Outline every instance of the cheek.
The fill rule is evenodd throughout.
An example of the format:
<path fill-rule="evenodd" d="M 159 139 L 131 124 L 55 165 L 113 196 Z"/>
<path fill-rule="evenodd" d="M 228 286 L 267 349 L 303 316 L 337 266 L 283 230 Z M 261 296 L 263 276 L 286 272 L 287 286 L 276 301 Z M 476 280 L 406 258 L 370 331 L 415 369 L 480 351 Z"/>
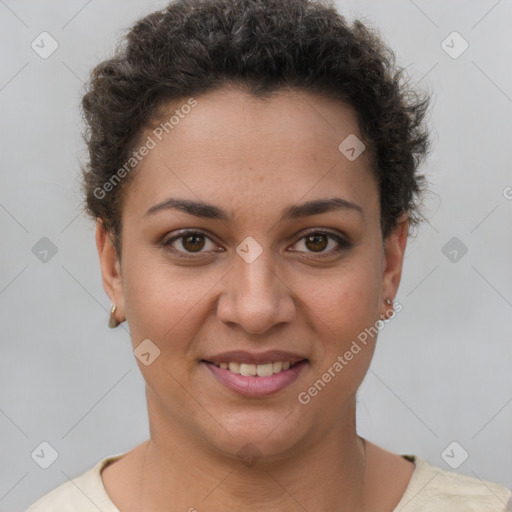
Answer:
<path fill-rule="evenodd" d="M 332 335 L 341 335 L 337 338 L 339 344 L 346 344 L 348 338 L 357 337 L 359 333 L 367 327 L 374 324 L 378 318 L 379 304 L 380 279 L 377 265 L 373 262 L 365 263 L 361 261 L 336 273 L 332 274 L 324 284 L 324 291 L 318 294 L 310 304 L 312 310 L 319 319 L 323 321 L 328 332 Z"/>
<path fill-rule="evenodd" d="M 156 340 L 159 346 L 173 340 L 173 347 L 183 339 L 188 339 L 187 335 L 193 336 L 208 299 L 208 294 L 212 292 L 220 277 L 204 271 L 198 278 L 199 269 L 172 266 L 155 258 L 155 254 L 146 254 L 142 253 L 139 258 L 134 257 L 126 264 L 123 282 L 126 315 L 134 343 L 138 340 L 147 338 Z"/>
<path fill-rule="evenodd" d="M 223 285 L 222 281 L 226 268 L 212 268 L 207 271 L 198 267 L 177 266 L 164 260 L 156 249 L 138 250 L 127 245 L 125 252 L 127 257 L 123 266 L 123 289 L 125 300 L 125 309 L 134 345 L 147 338 L 156 340 L 162 348 L 172 340 L 173 346 L 179 350 L 180 340 L 192 340 L 214 307 L 212 299 L 216 297 Z M 295 284 L 292 288 L 300 300 L 297 304 L 298 311 L 302 308 L 301 301 L 306 307 L 304 313 L 316 325 L 315 329 L 320 335 L 324 352 L 340 351 L 363 331 L 378 319 L 378 299 L 380 280 L 377 258 L 368 257 L 368 248 L 352 256 L 346 263 L 321 274 L 298 271 L 285 272 L 285 280 Z"/>
<path fill-rule="evenodd" d="M 379 316 L 375 305 L 378 301 L 378 283 L 376 279 L 377 274 L 368 267 L 362 267 L 345 272 L 336 279 L 332 279 L 326 292 L 320 295 L 311 303 L 312 311 L 316 319 L 320 342 L 316 347 L 315 353 L 316 359 L 308 389 L 302 390 L 312 397 L 318 396 L 315 407 L 319 414 L 325 414 L 326 404 L 338 404 L 343 403 L 356 393 L 366 375 L 374 353 L 376 337 L 375 323 Z M 331 407 L 330 415 L 342 414 L 342 407 Z"/>

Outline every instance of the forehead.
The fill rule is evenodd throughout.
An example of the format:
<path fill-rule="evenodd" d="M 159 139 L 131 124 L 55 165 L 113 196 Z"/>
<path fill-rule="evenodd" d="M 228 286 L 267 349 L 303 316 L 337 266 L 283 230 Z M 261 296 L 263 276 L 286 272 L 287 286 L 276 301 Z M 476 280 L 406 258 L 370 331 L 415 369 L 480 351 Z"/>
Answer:
<path fill-rule="evenodd" d="M 227 150 L 227 158 L 250 151 L 257 152 L 260 159 L 278 157 L 265 149 L 276 149 L 280 144 L 285 146 L 292 158 L 294 152 L 303 155 L 308 152 L 310 157 L 318 157 L 319 153 L 323 152 L 336 158 L 340 156 L 338 147 L 340 142 L 352 134 L 362 139 L 355 110 L 347 104 L 302 91 L 285 89 L 274 92 L 270 97 L 259 98 L 233 87 L 225 87 L 194 99 L 197 104 L 192 108 L 186 108 L 191 98 L 175 101 L 165 110 L 160 111 L 161 121 L 159 130 L 163 138 L 168 139 L 168 148 L 175 140 L 176 146 L 185 143 L 199 147 L 208 146 L 210 153 L 220 159 Z M 176 124 L 169 127 L 169 121 Z"/>
<path fill-rule="evenodd" d="M 262 100 L 235 88 L 225 88 L 193 98 L 185 98 L 168 105 L 154 125 L 143 132 L 141 138 L 142 144 L 150 140 L 152 148 L 139 162 L 132 184 L 128 189 L 125 205 L 145 211 L 155 204 L 173 196 L 224 204 L 223 208 L 233 213 L 256 200 L 260 205 L 278 203 L 280 212 L 283 205 L 325 196 L 341 195 L 348 200 L 367 204 L 367 209 L 376 201 L 376 184 L 371 174 L 366 151 L 354 160 L 348 159 L 340 150 L 340 144 L 350 136 L 362 140 L 355 110 L 343 103 L 300 91 L 283 91 Z"/>

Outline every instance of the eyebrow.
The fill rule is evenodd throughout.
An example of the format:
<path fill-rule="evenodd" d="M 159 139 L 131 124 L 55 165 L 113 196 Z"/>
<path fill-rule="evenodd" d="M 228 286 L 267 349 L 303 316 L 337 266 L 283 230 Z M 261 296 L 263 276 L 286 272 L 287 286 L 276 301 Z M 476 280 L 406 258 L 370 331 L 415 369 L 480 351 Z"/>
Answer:
<path fill-rule="evenodd" d="M 358 212 L 364 219 L 364 212 L 361 206 L 353 202 L 337 197 L 312 200 L 302 204 L 289 206 L 283 210 L 279 222 L 301 218 L 333 211 L 345 210 Z M 190 215 L 202 218 L 220 220 L 227 223 L 230 220 L 228 214 L 217 206 L 202 202 L 186 199 L 169 198 L 153 206 L 145 213 L 145 217 L 170 209 L 176 209 L 184 212 Z"/>

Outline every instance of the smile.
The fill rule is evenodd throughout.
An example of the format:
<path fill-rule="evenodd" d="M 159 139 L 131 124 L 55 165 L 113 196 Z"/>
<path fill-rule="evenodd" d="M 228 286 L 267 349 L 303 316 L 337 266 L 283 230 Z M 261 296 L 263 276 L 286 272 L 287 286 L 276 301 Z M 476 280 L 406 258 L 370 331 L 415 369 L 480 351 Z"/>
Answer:
<path fill-rule="evenodd" d="M 264 397 L 278 392 L 289 386 L 297 379 L 308 363 L 308 360 L 304 359 L 294 363 L 287 361 L 275 361 L 271 363 L 255 364 L 240 363 L 234 362 L 215 363 L 203 360 L 200 364 L 204 365 L 215 380 L 230 390 L 240 395 L 247 397 Z"/>
<path fill-rule="evenodd" d="M 267 377 L 288 369 L 298 363 L 292 363 L 289 361 L 275 361 L 277 362 L 272 362 L 260 364 L 248 364 L 235 362 L 211 363 L 220 368 L 229 370 L 230 372 L 244 376 L 254 376 Z"/>

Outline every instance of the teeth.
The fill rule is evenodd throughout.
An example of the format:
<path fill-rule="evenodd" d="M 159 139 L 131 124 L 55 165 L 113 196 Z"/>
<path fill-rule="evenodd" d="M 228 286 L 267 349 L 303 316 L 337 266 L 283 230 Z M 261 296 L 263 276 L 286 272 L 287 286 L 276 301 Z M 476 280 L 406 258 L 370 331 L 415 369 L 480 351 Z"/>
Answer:
<path fill-rule="evenodd" d="M 232 362 L 225 362 L 215 365 L 223 369 L 228 369 L 232 372 L 244 376 L 256 376 L 265 377 L 288 369 L 293 365 L 288 361 L 285 362 L 280 361 L 276 362 L 271 362 L 257 365 L 255 364 L 251 364 Z"/>
<path fill-rule="evenodd" d="M 239 371 L 240 375 L 247 376 L 255 376 L 256 374 L 256 365 L 252 364 L 247 364 L 241 363 Z"/>
<path fill-rule="evenodd" d="M 273 374 L 273 363 L 269 363 L 265 364 L 257 365 L 256 369 L 257 371 L 257 375 L 261 377 L 269 376 Z"/>
<path fill-rule="evenodd" d="M 228 368 L 229 366 L 229 370 L 234 373 L 239 373 L 240 368 L 240 364 L 235 362 L 230 362 Z"/>
<path fill-rule="evenodd" d="M 273 373 L 277 373 L 281 371 L 283 367 L 283 362 L 279 362 L 281 361 L 272 363 L 273 365 Z"/>

